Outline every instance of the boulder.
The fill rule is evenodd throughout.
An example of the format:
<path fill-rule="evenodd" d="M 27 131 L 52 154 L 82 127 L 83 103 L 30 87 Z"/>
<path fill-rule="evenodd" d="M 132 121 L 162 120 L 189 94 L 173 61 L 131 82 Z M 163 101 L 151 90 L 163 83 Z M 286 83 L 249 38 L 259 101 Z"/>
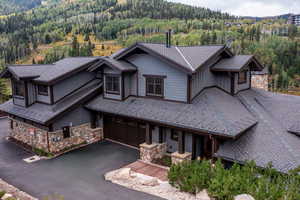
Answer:
<path fill-rule="evenodd" d="M 242 195 L 235 196 L 234 200 L 255 200 L 251 195 L 245 194 L 240 194 Z"/>
<path fill-rule="evenodd" d="M 0 199 L 4 200 L 14 197 L 10 194 L 7 193 Z"/>
<path fill-rule="evenodd" d="M 133 178 L 131 174 L 131 169 L 129 168 L 122 168 L 108 173 L 106 174 L 105 175 L 105 180 L 128 180 L 132 178 Z"/>
<path fill-rule="evenodd" d="M 196 200 L 211 200 L 211 199 L 208 194 L 207 190 L 202 190 L 202 191 L 196 194 Z"/>
<path fill-rule="evenodd" d="M 159 184 L 158 179 L 156 178 L 151 178 L 147 179 L 142 179 L 139 181 L 141 185 L 155 187 L 153 186 L 158 186 Z"/>

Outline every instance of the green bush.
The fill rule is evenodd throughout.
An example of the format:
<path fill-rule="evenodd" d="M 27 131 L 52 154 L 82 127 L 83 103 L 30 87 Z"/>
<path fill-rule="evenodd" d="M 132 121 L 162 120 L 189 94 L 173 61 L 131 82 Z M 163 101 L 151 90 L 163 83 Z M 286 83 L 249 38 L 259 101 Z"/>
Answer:
<path fill-rule="evenodd" d="M 34 147 L 33 152 L 40 156 L 49 157 L 55 156 L 51 153 L 45 152 L 44 150 L 36 148 L 35 149 Z"/>
<path fill-rule="evenodd" d="M 5 191 L 0 191 L 0 198 L 1 198 L 7 193 Z"/>
<path fill-rule="evenodd" d="M 300 175 L 296 172 L 292 172 L 288 174 L 282 174 L 273 169 L 271 165 L 264 169 L 256 167 L 255 162 L 249 162 L 242 166 L 236 163 L 229 169 L 225 169 L 220 160 L 215 163 L 214 168 L 209 161 L 195 161 L 188 163 L 184 163 L 177 165 L 173 165 L 170 170 L 168 175 L 169 181 L 171 185 L 178 188 L 182 191 L 192 193 L 194 194 L 204 189 L 208 189 L 209 195 L 219 200 L 232 200 L 237 195 L 246 193 L 252 195 L 257 200 L 300 200 Z"/>

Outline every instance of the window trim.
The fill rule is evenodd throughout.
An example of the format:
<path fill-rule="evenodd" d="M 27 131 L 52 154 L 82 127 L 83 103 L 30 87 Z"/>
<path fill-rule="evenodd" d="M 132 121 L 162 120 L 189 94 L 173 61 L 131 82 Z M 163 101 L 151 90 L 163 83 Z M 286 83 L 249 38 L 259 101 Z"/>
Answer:
<path fill-rule="evenodd" d="M 38 95 L 47 96 L 49 96 L 49 87 L 45 85 L 41 85 L 37 85 Z M 39 90 L 39 87 L 41 86 L 48 88 L 47 89 L 47 93 Z"/>
<path fill-rule="evenodd" d="M 116 95 L 120 95 L 121 93 L 121 89 L 120 84 L 121 76 L 117 74 L 105 74 L 105 93 L 110 94 Z M 111 77 L 118 78 L 118 84 L 119 82 L 118 87 L 118 91 L 114 91 L 108 90 L 107 85 L 107 77 Z"/>
<path fill-rule="evenodd" d="M 21 99 L 25 99 L 26 92 L 25 89 L 26 91 L 25 83 L 22 81 L 14 80 L 13 83 L 13 97 L 16 98 Z M 24 91 L 23 91 L 24 93 L 22 97 L 22 95 L 18 95 L 16 92 L 17 85 L 21 86 Z"/>
<path fill-rule="evenodd" d="M 165 88 L 164 89 L 165 82 L 164 84 L 164 79 L 168 77 L 167 76 L 155 75 L 143 75 L 145 79 L 145 92 L 147 97 L 162 98 L 164 98 Z M 159 94 L 154 94 L 148 93 L 148 79 L 150 78 L 157 79 L 161 79 L 161 88 L 162 86 L 161 90 L 162 94 L 158 95 Z M 154 90 L 155 92 L 155 89 Z"/>
<path fill-rule="evenodd" d="M 245 71 L 240 71 L 238 74 L 238 84 L 243 84 L 247 83 L 248 76 L 247 78 L 248 74 L 248 70 L 243 70 Z M 241 73 L 244 73 L 245 77 L 245 80 L 240 80 L 241 76 L 240 77 Z"/>

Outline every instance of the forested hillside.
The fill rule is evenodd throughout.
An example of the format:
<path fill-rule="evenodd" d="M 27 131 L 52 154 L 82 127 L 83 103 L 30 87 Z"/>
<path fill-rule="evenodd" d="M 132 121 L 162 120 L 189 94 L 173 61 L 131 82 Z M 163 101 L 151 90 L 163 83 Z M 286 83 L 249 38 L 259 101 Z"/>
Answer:
<path fill-rule="evenodd" d="M 186 45 L 224 44 L 228 41 L 232 41 L 232 49 L 235 53 L 254 54 L 269 68 L 272 74 L 270 82 L 273 90 L 284 90 L 297 88 L 300 83 L 300 59 L 298 38 L 299 34 L 297 27 L 287 25 L 284 19 L 275 20 L 275 19 L 257 21 L 246 19 L 240 19 L 225 13 L 218 12 L 203 8 L 168 2 L 164 0 L 48 0 L 40 6 L 33 9 L 0 18 L 0 65 L 12 63 L 50 63 L 67 56 L 91 56 L 108 55 L 137 41 L 164 42 L 165 38 L 164 32 L 169 29 L 173 30 L 172 44 Z"/>
<path fill-rule="evenodd" d="M 22 11 L 28 10 L 38 6 L 41 4 L 42 0 L 0 0 L 0 16 Z"/>

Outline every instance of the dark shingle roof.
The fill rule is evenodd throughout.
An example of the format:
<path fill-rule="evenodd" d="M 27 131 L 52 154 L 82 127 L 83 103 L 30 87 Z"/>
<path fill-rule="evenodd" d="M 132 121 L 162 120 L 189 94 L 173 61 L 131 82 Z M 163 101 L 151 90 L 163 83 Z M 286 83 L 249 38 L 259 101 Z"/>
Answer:
<path fill-rule="evenodd" d="M 44 82 L 49 82 L 54 80 L 73 71 L 81 68 L 81 67 L 99 59 L 98 57 L 69 57 L 71 58 L 66 58 L 59 61 L 53 64 L 47 65 L 14 65 L 8 66 L 8 70 L 20 78 L 26 78 L 30 77 L 34 78 L 35 81 Z"/>
<path fill-rule="evenodd" d="M 92 71 L 100 67 L 101 67 L 102 64 L 105 64 L 112 67 L 113 68 L 122 72 L 127 72 L 136 71 L 137 69 L 136 67 L 129 63 L 121 60 L 116 60 L 110 57 L 101 57 L 98 63 L 88 69 L 91 71 Z"/>
<path fill-rule="evenodd" d="M 256 118 L 258 120 L 258 124 L 244 134 L 236 141 L 228 141 L 221 145 L 216 155 L 217 157 L 221 157 L 230 160 L 235 160 L 239 162 L 244 162 L 248 160 L 255 160 L 258 166 L 265 167 L 271 162 L 276 169 L 282 172 L 287 172 L 300 166 L 300 137 L 287 131 L 288 127 L 293 124 L 299 119 L 300 97 L 288 95 L 275 94 L 255 89 L 240 92 L 237 98 L 249 109 L 249 110 Z"/>
<path fill-rule="evenodd" d="M 27 108 L 20 106 L 14 105 L 12 99 L 0 105 L 0 110 L 10 114 L 36 122 L 41 124 L 45 124 L 65 111 L 74 105 L 83 100 L 90 98 L 89 96 L 93 94 L 98 91 L 102 85 L 100 80 L 94 80 L 74 93 L 66 97 L 57 103 L 51 106 L 46 104 L 36 103 L 31 106 Z"/>
<path fill-rule="evenodd" d="M 173 102 L 150 99 L 131 97 L 124 101 L 119 101 L 104 99 L 102 95 L 96 98 L 85 106 L 93 110 L 135 118 L 143 119 L 148 121 L 162 123 L 174 126 L 203 132 L 232 138 L 236 137 L 243 132 L 256 124 L 256 120 L 252 117 L 238 100 L 224 92 L 216 88 L 210 88 L 212 89 L 207 89 L 191 104 L 177 103 Z"/>
<path fill-rule="evenodd" d="M 194 72 L 212 57 L 221 52 L 221 51 L 226 49 L 224 45 L 198 46 L 172 46 L 168 49 L 165 44 L 143 43 L 138 43 L 126 49 L 122 49 L 119 53 L 114 54 L 114 58 L 118 59 L 126 54 L 126 52 L 139 47 L 143 49 L 149 50 L 159 55 L 168 60 L 177 64 L 186 71 L 190 72 Z"/>
<path fill-rule="evenodd" d="M 220 61 L 215 65 L 211 68 L 214 71 L 221 71 L 225 72 L 227 71 L 238 72 L 245 66 L 250 62 L 253 57 L 252 55 L 239 55 L 229 58 L 223 59 Z"/>

